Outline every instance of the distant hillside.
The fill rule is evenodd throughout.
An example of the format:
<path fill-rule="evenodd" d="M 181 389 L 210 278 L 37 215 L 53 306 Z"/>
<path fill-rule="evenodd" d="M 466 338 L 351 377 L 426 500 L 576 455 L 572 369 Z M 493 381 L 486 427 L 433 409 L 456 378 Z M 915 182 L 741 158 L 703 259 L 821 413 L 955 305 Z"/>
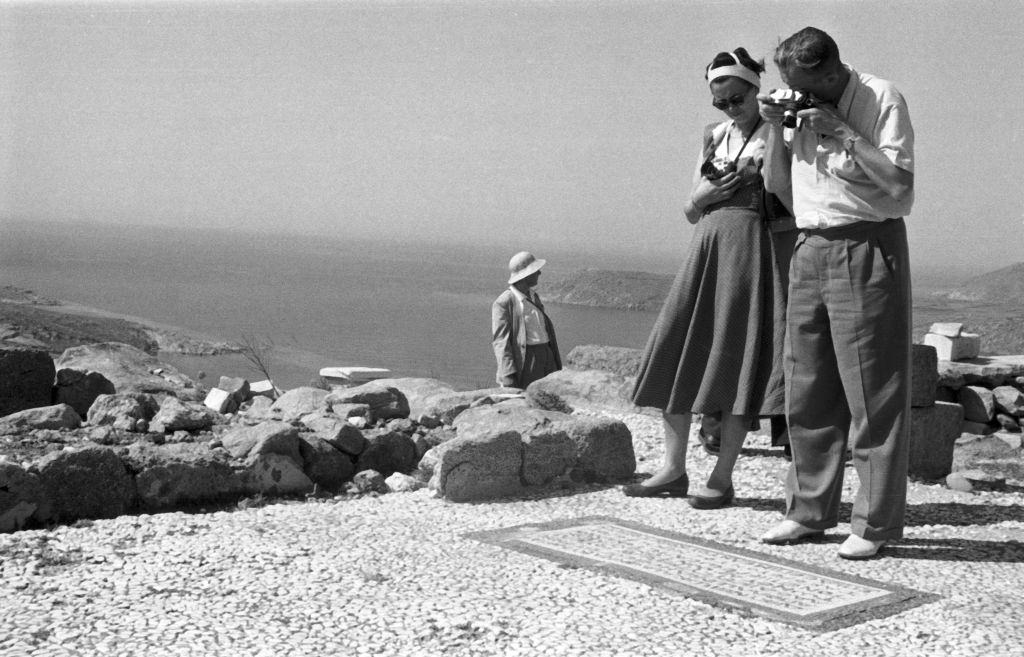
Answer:
<path fill-rule="evenodd" d="M 945 295 L 949 300 L 980 302 L 1003 304 L 1020 305 L 1024 304 L 1024 261 L 990 272 L 972 278 Z"/>
<path fill-rule="evenodd" d="M 575 272 L 562 279 L 548 282 L 544 285 L 542 296 L 544 300 L 561 303 L 629 310 L 654 311 L 659 309 L 670 288 L 673 276 L 643 272 L 587 269 Z"/>

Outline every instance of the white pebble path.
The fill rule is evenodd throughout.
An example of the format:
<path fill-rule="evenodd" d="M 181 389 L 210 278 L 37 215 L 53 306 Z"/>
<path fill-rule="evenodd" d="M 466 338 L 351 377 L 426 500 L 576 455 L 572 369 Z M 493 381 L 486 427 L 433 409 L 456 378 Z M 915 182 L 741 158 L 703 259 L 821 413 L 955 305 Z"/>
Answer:
<path fill-rule="evenodd" d="M 0 536 L 0 656 L 49 655 L 229 656 L 436 655 L 554 656 L 687 655 L 1024 655 L 1024 596 L 1024 496 L 1019 490 L 965 495 L 938 485 L 911 483 L 907 535 L 880 560 L 847 563 L 834 555 L 849 526 L 841 525 L 826 541 L 786 547 L 760 545 L 758 535 L 780 518 L 786 463 L 762 434 L 754 434 L 736 471 L 738 506 L 720 511 L 694 511 L 681 499 L 627 499 L 614 487 L 586 486 L 526 499 L 478 504 L 449 504 L 423 491 L 353 499 L 280 503 L 242 511 L 131 516 Z M 593 515 L 611 516 L 939 595 L 937 601 L 847 628 L 821 633 L 730 611 L 617 576 L 573 568 L 462 537 L 467 532 Z M 648 415 L 619 415 L 632 429 L 641 471 L 652 472 L 660 460 L 660 422 Z M 690 459 L 693 482 L 707 473 L 713 462 L 694 441 Z M 850 501 L 857 476 L 849 469 L 844 499 Z"/>

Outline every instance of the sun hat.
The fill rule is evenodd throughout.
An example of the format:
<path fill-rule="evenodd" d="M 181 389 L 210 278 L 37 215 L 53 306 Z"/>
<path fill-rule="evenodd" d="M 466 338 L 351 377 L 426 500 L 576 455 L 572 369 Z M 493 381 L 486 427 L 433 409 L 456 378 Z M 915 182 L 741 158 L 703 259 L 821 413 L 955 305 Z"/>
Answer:
<path fill-rule="evenodd" d="M 546 260 L 542 259 L 536 259 L 531 252 L 523 251 L 514 255 L 509 262 L 509 269 L 511 273 L 508 283 L 512 284 L 527 277 L 540 270 L 546 264 Z"/>

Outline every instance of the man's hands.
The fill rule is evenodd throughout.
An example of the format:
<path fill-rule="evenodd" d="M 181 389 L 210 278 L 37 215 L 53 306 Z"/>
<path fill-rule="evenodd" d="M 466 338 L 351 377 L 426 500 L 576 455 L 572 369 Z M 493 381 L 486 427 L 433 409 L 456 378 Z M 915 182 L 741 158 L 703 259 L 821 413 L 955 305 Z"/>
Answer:
<path fill-rule="evenodd" d="M 759 112 L 763 120 L 775 128 L 781 128 L 782 121 L 785 110 L 785 106 L 774 102 L 771 98 L 770 93 L 761 93 L 756 96 L 759 106 Z"/>
<path fill-rule="evenodd" d="M 800 129 L 808 129 L 816 133 L 826 136 L 835 137 L 841 141 L 856 135 L 855 131 L 842 119 L 830 105 L 824 104 L 818 104 L 815 108 L 800 110 L 796 115 L 799 121 Z M 759 104 L 759 113 L 766 122 L 777 128 L 781 128 L 782 120 L 786 109 L 786 105 L 773 102 L 769 94 L 765 93 L 757 96 Z"/>

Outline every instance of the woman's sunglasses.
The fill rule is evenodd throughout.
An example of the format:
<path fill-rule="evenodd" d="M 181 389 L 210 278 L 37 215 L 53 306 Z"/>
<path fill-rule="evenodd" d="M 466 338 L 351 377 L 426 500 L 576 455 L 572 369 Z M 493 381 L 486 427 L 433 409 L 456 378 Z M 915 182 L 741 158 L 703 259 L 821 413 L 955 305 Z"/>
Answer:
<path fill-rule="evenodd" d="M 716 99 L 711 102 L 714 108 L 721 110 L 725 110 L 731 106 L 740 107 L 745 103 L 747 94 L 742 94 L 731 97 L 727 99 Z"/>

